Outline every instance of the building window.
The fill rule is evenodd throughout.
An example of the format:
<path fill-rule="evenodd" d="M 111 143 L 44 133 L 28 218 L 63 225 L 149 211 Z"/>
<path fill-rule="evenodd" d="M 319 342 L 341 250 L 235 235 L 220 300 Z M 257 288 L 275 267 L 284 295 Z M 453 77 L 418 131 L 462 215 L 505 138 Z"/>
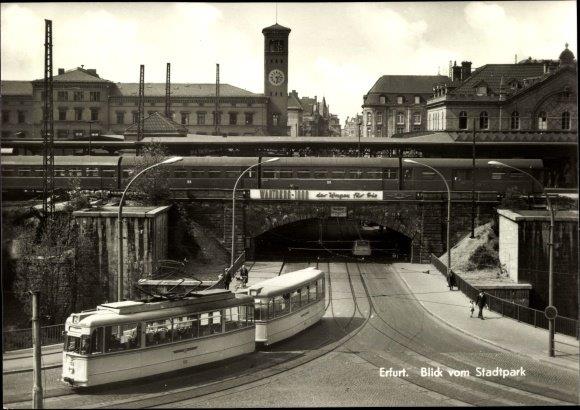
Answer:
<path fill-rule="evenodd" d="M 465 111 L 461 111 L 459 114 L 459 129 L 461 130 L 465 130 L 468 128 L 467 119 L 467 112 Z"/>
<path fill-rule="evenodd" d="M 138 111 L 133 111 L 132 114 L 132 123 L 135 124 L 137 123 L 139 118 L 138 117 Z"/>
<path fill-rule="evenodd" d="M 61 108 L 59 109 L 58 110 L 59 114 L 58 117 L 59 121 L 66 121 L 66 117 L 67 109 L 65 108 Z"/>
<path fill-rule="evenodd" d="M 569 130 L 571 129 L 570 124 L 571 126 L 570 119 L 570 113 L 566 111 L 567 112 L 563 112 L 561 118 L 561 129 L 564 130 Z"/>
<path fill-rule="evenodd" d="M 96 102 L 94 101 L 100 101 L 100 92 L 95 91 L 91 91 L 90 94 L 90 101 Z"/>
<path fill-rule="evenodd" d="M 82 138 L 84 135 L 84 131 L 82 130 L 74 130 L 73 133 L 74 137 L 77 138 Z"/>
<path fill-rule="evenodd" d="M 188 112 L 182 112 L 181 115 L 181 124 L 184 125 L 188 125 L 189 123 L 189 119 L 190 113 Z"/>
<path fill-rule="evenodd" d="M 405 128 L 404 125 L 398 125 L 396 128 L 396 133 L 401 134 L 399 133 L 403 133 L 405 132 Z"/>
<path fill-rule="evenodd" d="M 217 112 L 217 116 L 215 110 L 212 115 L 213 115 L 213 124 L 216 125 L 220 125 L 221 123 L 221 112 Z"/>
<path fill-rule="evenodd" d="M 484 111 L 480 113 L 479 120 L 479 128 L 485 130 L 489 128 L 489 120 L 488 115 L 486 111 Z"/>
<path fill-rule="evenodd" d="M 278 126 L 279 124 L 279 114 L 275 113 L 273 114 L 272 115 L 272 123 L 274 127 Z"/>
<path fill-rule="evenodd" d="M 386 102 L 386 97 L 384 96 L 380 96 L 379 99 L 380 104 L 385 104 Z"/>
<path fill-rule="evenodd" d="M 367 125 L 370 125 L 372 122 L 372 114 L 369 112 L 367 112 Z"/>
<path fill-rule="evenodd" d="M 414 99 L 414 103 L 416 104 L 420 104 L 421 100 L 420 96 L 415 96 Z"/>
<path fill-rule="evenodd" d="M 538 130 L 547 130 L 547 117 L 546 112 L 540 112 L 538 115 Z"/>
<path fill-rule="evenodd" d="M 253 123 L 253 113 L 245 113 L 245 125 L 252 125 Z"/>
<path fill-rule="evenodd" d="M 398 96 L 397 99 L 397 104 L 403 104 L 403 96 Z"/>
<path fill-rule="evenodd" d="M 57 101 L 68 101 L 68 92 L 66 91 L 58 91 L 57 94 Z"/>
<path fill-rule="evenodd" d="M 83 91 L 74 91 L 73 96 L 73 100 L 76 101 L 83 101 L 84 96 Z"/>
<path fill-rule="evenodd" d="M 206 121 L 206 113 L 204 112 L 198 112 L 197 115 L 197 124 L 200 125 L 205 125 Z"/>
<path fill-rule="evenodd" d="M 383 126 L 379 125 L 377 127 L 377 135 L 382 135 L 382 127 Z"/>
<path fill-rule="evenodd" d="M 229 124 L 232 125 L 236 125 L 237 123 L 237 113 L 233 112 L 230 112 L 229 115 Z"/>
<path fill-rule="evenodd" d="M 83 108 L 77 107 L 78 108 L 74 108 L 75 114 L 75 121 L 82 121 L 82 118 Z"/>
<path fill-rule="evenodd" d="M 404 112 L 397 112 L 396 117 L 396 124 L 405 124 Z"/>
<path fill-rule="evenodd" d="M 124 124 L 125 111 L 119 111 L 117 113 L 116 111 L 116 116 L 117 124 Z"/>
<path fill-rule="evenodd" d="M 367 133 L 367 137 L 370 137 L 371 135 L 371 127 L 369 126 L 368 125 L 366 129 Z"/>
<path fill-rule="evenodd" d="M 97 108 L 91 108 L 91 121 L 98 121 L 99 113 L 99 109 Z"/>
<path fill-rule="evenodd" d="M 62 130 L 58 130 L 57 133 L 57 138 L 60 139 L 64 139 L 68 138 L 68 130 L 64 129 Z"/>
<path fill-rule="evenodd" d="M 413 131 L 421 131 L 421 125 L 413 125 Z"/>
<path fill-rule="evenodd" d="M 511 115 L 511 129 L 514 130 L 518 130 L 520 127 L 520 123 L 519 114 L 517 111 L 513 111 Z"/>
<path fill-rule="evenodd" d="M 383 116 L 382 113 L 378 113 L 377 116 L 377 124 L 382 124 L 383 120 Z"/>
<path fill-rule="evenodd" d="M 421 123 L 421 113 L 416 112 L 416 113 L 413 114 L 413 124 L 416 125 L 420 125 Z"/>
<path fill-rule="evenodd" d="M 487 86 L 483 85 L 484 86 L 478 86 L 476 89 L 476 93 L 478 96 L 482 96 L 487 95 Z"/>
<path fill-rule="evenodd" d="M 18 111 L 17 113 L 18 123 L 21 124 L 25 123 L 25 111 Z"/>
<path fill-rule="evenodd" d="M 11 113 L 7 110 L 2 110 L 2 123 L 5 124 L 9 123 L 9 119 L 10 117 L 9 113 Z"/>

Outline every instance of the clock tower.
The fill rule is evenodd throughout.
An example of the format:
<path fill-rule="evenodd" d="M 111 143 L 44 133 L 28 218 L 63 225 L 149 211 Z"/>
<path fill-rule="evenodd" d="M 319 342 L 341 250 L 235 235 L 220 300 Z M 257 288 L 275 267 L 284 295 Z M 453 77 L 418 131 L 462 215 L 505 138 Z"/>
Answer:
<path fill-rule="evenodd" d="M 288 78 L 288 38 L 291 30 L 276 23 L 273 25 L 262 30 L 264 37 L 264 95 L 269 98 L 267 125 L 269 135 L 288 135 L 287 126 Z"/>

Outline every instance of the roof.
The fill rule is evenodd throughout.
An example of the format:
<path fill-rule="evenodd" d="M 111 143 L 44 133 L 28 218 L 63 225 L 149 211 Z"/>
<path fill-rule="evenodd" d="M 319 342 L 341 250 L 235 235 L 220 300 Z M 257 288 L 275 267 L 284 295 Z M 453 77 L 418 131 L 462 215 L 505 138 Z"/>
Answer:
<path fill-rule="evenodd" d="M 524 79 L 538 78 L 544 75 L 544 64 L 540 63 L 530 63 L 526 64 L 488 64 L 481 67 L 472 72 L 471 76 L 459 85 L 456 89 L 449 91 L 449 94 L 473 94 L 478 83 L 484 82 L 488 86 L 490 93 L 499 94 L 500 88 L 500 83 L 503 76 L 504 84 L 504 91 L 509 91 L 509 82 L 514 79 L 521 82 Z"/>
<path fill-rule="evenodd" d="M 368 94 L 375 93 L 417 94 L 432 94 L 434 85 L 441 83 L 450 82 L 449 77 L 440 75 L 435 76 L 417 75 L 384 75 L 380 77 L 369 91 Z"/>
<path fill-rule="evenodd" d="M 182 134 L 184 137 L 187 133 L 187 127 L 172 120 L 164 116 L 157 112 L 154 112 L 143 120 L 143 134 Z M 125 130 L 125 134 L 137 133 L 137 123 L 134 123 Z"/>
<path fill-rule="evenodd" d="M 294 94 L 290 93 L 288 99 L 287 108 L 290 109 L 303 110 L 303 108 L 300 102 L 296 97 Z"/>
<path fill-rule="evenodd" d="M 576 132 L 564 131 L 476 131 L 476 143 L 577 143 L 577 136 Z M 393 135 L 393 140 L 404 140 L 408 142 L 419 143 L 444 143 L 473 142 L 473 131 L 423 131 L 421 132 L 413 132 Z"/>
<path fill-rule="evenodd" d="M 148 207 L 144 206 L 123 206 L 122 213 L 124 217 L 147 217 L 151 218 L 161 213 L 167 212 L 171 206 L 164 206 L 156 207 L 152 206 Z M 74 217 L 88 217 L 86 216 L 105 218 L 117 218 L 118 214 L 118 206 L 106 206 L 98 208 L 90 208 L 72 212 Z"/>
<path fill-rule="evenodd" d="M 171 83 L 171 97 L 215 97 L 216 93 L 216 87 L 214 83 Z M 263 94 L 259 94 L 237 87 L 227 84 L 220 83 L 220 97 L 263 97 Z M 117 90 L 112 91 L 112 96 L 134 97 L 138 97 L 139 93 L 139 83 L 116 83 Z M 145 83 L 144 93 L 146 97 L 165 97 L 165 83 Z"/>
<path fill-rule="evenodd" d="M 309 268 L 287 273 L 258 283 L 244 289 L 244 293 L 258 297 L 270 297 L 283 294 L 323 277 L 325 273 L 313 267 L 309 267 Z"/>
<path fill-rule="evenodd" d="M 549 221 L 550 218 L 548 210 L 520 210 L 498 209 L 497 211 L 499 215 L 516 222 L 521 221 Z M 577 222 L 579 214 L 577 210 L 565 210 L 561 211 L 556 211 L 554 215 L 556 221 L 566 221 Z"/>
<path fill-rule="evenodd" d="M 279 23 L 275 23 L 274 25 L 267 27 L 262 30 L 262 33 L 271 32 L 288 32 L 288 34 L 291 30 L 291 29 L 278 24 Z"/>
<path fill-rule="evenodd" d="M 65 165 L 70 166 L 107 166 L 116 167 L 120 158 L 119 156 L 78 156 L 70 155 L 68 156 L 54 156 L 54 166 L 61 166 Z M 2 157 L 2 166 L 12 166 L 19 165 L 34 166 L 36 165 L 41 166 L 43 163 L 43 156 L 39 155 L 11 155 L 13 156 Z"/>
<path fill-rule="evenodd" d="M 32 84 L 30 81 L 16 81 L 9 80 L 5 81 L 1 81 L 0 90 L 0 95 L 4 96 L 13 95 L 21 95 L 32 96 L 33 93 Z"/>
<path fill-rule="evenodd" d="M 230 167 L 241 167 L 246 168 L 259 162 L 260 162 L 260 158 L 256 157 L 218 157 L 206 156 L 202 157 L 190 156 L 186 156 L 181 161 L 166 165 L 173 168 L 188 167 L 203 167 L 214 166 L 218 163 L 220 167 L 232 166 Z M 123 165 L 131 166 L 142 162 L 142 157 L 128 156 L 123 156 Z"/>
<path fill-rule="evenodd" d="M 112 83 L 111 81 L 100 78 L 94 71 L 94 73 L 82 68 L 78 67 L 77 68 L 67 71 L 63 74 L 53 76 L 53 82 L 80 82 L 103 83 Z M 44 79 L 38 79 L 33 82 L 40 82 L 44 81 Z"/>

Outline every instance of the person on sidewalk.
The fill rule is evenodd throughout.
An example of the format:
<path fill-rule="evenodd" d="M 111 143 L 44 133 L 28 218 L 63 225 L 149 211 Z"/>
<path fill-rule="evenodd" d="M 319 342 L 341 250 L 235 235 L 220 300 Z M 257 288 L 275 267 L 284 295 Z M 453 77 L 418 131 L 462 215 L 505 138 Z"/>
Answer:
<path fill-rule="evenodd" d="M 242 288 L 246 288 L 245 287 L 248 282 L 248 270 L 243 263 L 239 271 L 241 279 L 242 279 Z"/>
<path fill-rule="evenodd" d="M 475 308 L 475 303 L 472 299 L 470 302 L 469 309 L 470 307 L 470 317 L 473 317 L 473 315 Z"/>
<path fill-rule="evenodd" d="M 483 309 L 487 304 L 487 298 L 486 294 L 482 291 L 481 290 L 477 297 L 476 304 L 478 305 L 479 309 L 478 318 L 484 319 L 483 314 Z"/>
<path fill-rule="evenodd" d="M 453 290 L 453 287 L 456 286 L 456 279 L 455 275 L 453 271 L 452 270 L 448 278 L 448 285 L 450 290 Z"/>
<path fill-rule="evenodd" d="M 228 290 L 229 290 L 230 284 L 232 280 L 231 271 L 227 267 L 224 273 L 224 288 Z"/>

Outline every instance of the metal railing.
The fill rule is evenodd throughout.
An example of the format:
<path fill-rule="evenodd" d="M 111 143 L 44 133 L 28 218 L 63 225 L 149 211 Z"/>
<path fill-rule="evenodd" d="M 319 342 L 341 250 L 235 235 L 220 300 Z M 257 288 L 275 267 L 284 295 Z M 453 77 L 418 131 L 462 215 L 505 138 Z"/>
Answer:
<path fill-rule="evenodd" d="M 230 267 L 226 268 L 224 271 L 224 276 L 223 276 L 217 281 L 212 285 L 207 288 L 208 289 L 212 289 L 221 288 L 224 286 L 224 282 L 225 274 L 229 273 L 231 278 L 233 278 L 236 271 L 240 268 L 243 263 L 245 263 L 245 251 L 243 251 L 234 262 L 234 264 Z"/>
<path fill-rule="evenodd" d="M 502 315 L 533 326 L 548 329 L 548 320 L 545 316 L 544 312 L 508 301 L 486 293 L 488 300 L 488 305 L 489 309 Z M 579 324 L 578 320 L 561 316 L 557 316 L 555 320 L 555 332 L 574 337 L 579 339 L 580 335 Z M 460 276 L 456 274 L 455 279 L 458 287 L 466 296 L 472 300 L 476 300 L 479 293 L 479 291 Z M 447 269 L 446 264 L 440 261 L 435 255 L 431 254 L 431 264 L 441 273 L 446 276 Z"/>
<path fill-rule="evenodd" d="M 32 348 L 32 329 L 16 329 L 18 330 L 4 331 L 2 332 L 3 340 L 3 351 L 7 351 L 14 350 Z M 63 333 L 64 329 L 64 324 L 58 324 L 49 326 L 41 327 L 40 331 L 41 335 L 41 345 L 49 345 L 63 343 L 64 339 Z"/>

